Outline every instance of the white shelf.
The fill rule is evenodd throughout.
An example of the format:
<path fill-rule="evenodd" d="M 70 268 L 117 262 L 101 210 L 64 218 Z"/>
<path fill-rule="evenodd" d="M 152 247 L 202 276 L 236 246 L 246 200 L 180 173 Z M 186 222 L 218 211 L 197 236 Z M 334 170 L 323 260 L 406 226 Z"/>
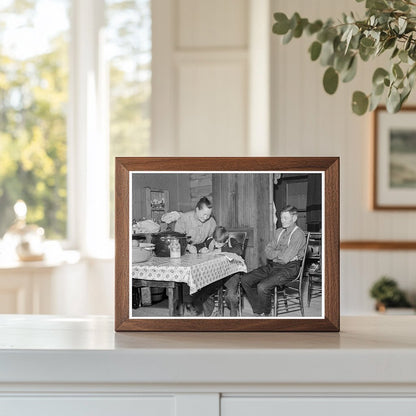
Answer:
<path fill-rule="evenodd" d="M 300 383 L 304 384 L 325 383 L 416 383 L 416 316 L 392 316 L 346 317 L 342 319 L 342 333 L 119 333 L 114 333 L 112 319 L 101 317 L 69 318 L 53 316 L 4 316 L 0 316 L 0 383 L 13 382 L 19 383 L 33 381 L 48 383 L 58 382 L 119 383 L 123 382 L 169 384 L 184 383 L 190 385 L 219 383 L 233 385 L 244 383 L 253 385 L 260 384 Z"/>

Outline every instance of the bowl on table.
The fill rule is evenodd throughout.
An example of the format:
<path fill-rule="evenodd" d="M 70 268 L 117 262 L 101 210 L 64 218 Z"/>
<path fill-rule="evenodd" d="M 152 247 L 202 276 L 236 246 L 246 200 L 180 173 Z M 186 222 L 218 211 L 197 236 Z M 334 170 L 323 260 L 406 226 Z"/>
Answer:
<path fill-rule="evenodd" d="M 142 247 L 132 247 L 132 262 L 135 263 L 144 262 L 148 260 L 149 260 L 152 255 L 152 250 L 149 250 Z"/>

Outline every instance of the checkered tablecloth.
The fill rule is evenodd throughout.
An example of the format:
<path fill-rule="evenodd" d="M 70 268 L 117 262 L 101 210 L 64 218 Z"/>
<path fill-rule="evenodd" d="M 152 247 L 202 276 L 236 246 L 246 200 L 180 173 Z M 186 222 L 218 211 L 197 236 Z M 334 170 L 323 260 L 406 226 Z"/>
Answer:
<path fill-rule="evenodd" d="M 238 272 L 248 272 L 244 261 L 241 257 L 234 254 L 225 253 L 222 255 L 208 253 L 206 254 L 187 254 L 178 259 L 172 259 L 168 257 L 158 257 L 154 256 L 146 262 L 132 264 L 132 279 L 139 279 L 180 282 L 188 284 L 191 295 L 203 287 L 211 283 Z"/>

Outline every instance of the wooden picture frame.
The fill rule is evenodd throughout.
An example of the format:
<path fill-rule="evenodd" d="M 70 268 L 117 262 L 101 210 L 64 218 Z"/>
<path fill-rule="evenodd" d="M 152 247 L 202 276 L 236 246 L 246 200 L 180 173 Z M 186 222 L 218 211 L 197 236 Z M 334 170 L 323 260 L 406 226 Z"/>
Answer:
<path fill-rule="evenodd" d="M 232 158 L 228 157 L 212 158 L 150 157 L 120 157 L 116 159 L 115 242 L 115 331 L 238 331 L 339 331 L 339 289 L 339 157 L 254 157 Z M 140 317 L 133 316 L 132 301 L 133 278 L 131 274 L 133 267 L 131 256 L 133 196 L 132 181 L 150 175 L 176 175 L 181 178 L 183 174 L 197 175 L 207 173 L 211 175 L 214 189 L 213 212 L 234 212 L 242 203 L 237 201 L 234 211 L 228 207 L 235 197 L 235 192 L 227 188 L 225 194 L 216 194 L 218 181 L 230 174 L 236 180 L 244 179 L 259 180 L 267 179 L 271 185 L 273 199 L 275 194 L 273 190 L 281 181 L 304 176 L 316 178 L 317 174 L 322 180 L 321 194 L 322 260 L 322 315 L 315 317 L 265 317 L 196 317 L 192 316 Z M 265 204 L 258 204 L 265 192 L 261 187 L 252 186 L 239 191 L 238 198 L 249 198 L 250 191 L 254 195 L 253 204 L 246 202 L 246 206 L 256 207 L 256 224 L 263 224 L 271 209 L 275 209 L 276 201 Z M 252 233 L 250 238 L 265 244 L 252 228 L 248 227 L 247 234 Z M 163 207 L 163 200 L 154 203 Z M 170 203 L 174 207 L 175 201 L 171 196 Z M 251 247 L 252 254 L 255 250 Z"/>
<path fill-rule="evenodd" d="M 416 114 L 416 107 L 406 106 L 398 113 L 392 114 L 388 113 L 385 107 L 381 106 L 376 109 L 373 114 L 373 210 L 416 210 L 416 172 L 414 168 L 416 161 L 416 123 L 414 122 Z"/>

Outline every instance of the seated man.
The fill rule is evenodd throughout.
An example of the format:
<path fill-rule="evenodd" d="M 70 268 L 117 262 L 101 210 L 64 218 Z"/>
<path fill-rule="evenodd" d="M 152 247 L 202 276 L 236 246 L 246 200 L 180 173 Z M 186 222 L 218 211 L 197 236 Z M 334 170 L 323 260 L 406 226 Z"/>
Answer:
<path fill-rule="evenodd" d="M 297 217 L 297 210 L 295 207 L 288 205 L 281 211 L 280 216 L 282 224 L 282 228 L 275 230 L 273 239 L 265 248 L 266 257 L 271 260 L 270 264 L 258 268 L 243 276 L 241 280 L 241 284 L 253 309 L 254 314 L 258 316 L 269 316 L 271 311 L 271 298 L 273 291 L 276 286 L 282 286 L 292 281 L 297 277 L 305 250 L 305 246 L 306 240 L 304 232 L 296 225 Z"/>

